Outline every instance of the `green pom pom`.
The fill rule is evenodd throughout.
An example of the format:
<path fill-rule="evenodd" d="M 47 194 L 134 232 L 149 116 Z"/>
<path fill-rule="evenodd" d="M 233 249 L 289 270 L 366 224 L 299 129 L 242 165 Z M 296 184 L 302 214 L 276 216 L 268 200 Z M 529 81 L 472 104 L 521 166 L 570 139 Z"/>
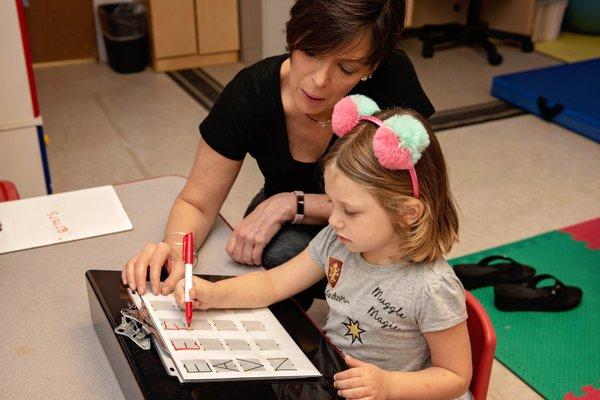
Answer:
<path fill-rule="evenodd" d="M 422 153 L 428 146 L 430 142 L 429 136 L 426 129 L 421 122 L 412 116 L 404 114 L 406 115 L 395 115 L 383 121 L 385 125 L 391 128 L 398 136 L 403 145 L 409 149 L 411 153 L 413 164 L 416 164 L 420 158 Z"/>
<path fill-rule="evenodd" d="M 366 115 L 372 115 L 380 110 L 377 104 L 370 98 L 364 95 L 357 94 L 355 95 L 351 95 L 352 100 L 356 103 L 359 115 L 363 116 Z"/>

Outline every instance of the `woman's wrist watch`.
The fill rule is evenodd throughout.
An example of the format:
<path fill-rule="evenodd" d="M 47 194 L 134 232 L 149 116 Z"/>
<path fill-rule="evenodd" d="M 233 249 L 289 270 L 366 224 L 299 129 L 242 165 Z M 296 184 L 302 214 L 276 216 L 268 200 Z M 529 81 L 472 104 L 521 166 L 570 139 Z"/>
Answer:
<path fill-rule="evenodd" d="M 303 220 L 304 216 L 304 192 L 302 191 L 297 190 L 292 193 L 296 196 L 296 211 L 293 221 L 292 219 L 292 224 L 301 224 Z"/>

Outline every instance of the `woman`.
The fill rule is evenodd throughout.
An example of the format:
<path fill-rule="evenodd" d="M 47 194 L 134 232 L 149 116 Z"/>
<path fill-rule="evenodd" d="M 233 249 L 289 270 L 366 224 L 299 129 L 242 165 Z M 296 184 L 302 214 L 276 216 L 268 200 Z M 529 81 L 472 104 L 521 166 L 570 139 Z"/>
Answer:
<path fill-rule="evenodd" d="M 146 290 L 146 277 L 149 268 L 152 293 L 169 294 L 184 273 L 180 245 L 183 232 L 195 232 L 196 243 L 202 243 L 210 231 L 221 207 L 239 172 L 247 152 L 253 156 L 265 178 L 265 185 L 251 203 L 241 224 L 234 229 L 226 249 L 232 260 L 249 265 L 262 265 L 267 268 L 281 264 L 302 251 L 327 222 L 332 209 L 329 200 L 323 193 L 323 174 L 318 162 L 335 140 L 330 123 L 333 106 L 347 94 L 359 93 L 371 97 L 382 107 L 402 106 L 415 109 L 427 118 L 435 111 L 422 89 L 408 57 L 396 48 L 404 25 L 405 5 L 404 0 L 297 0 L 293 6 L 286 27 L 288 54 L 267 58 L 240 72 L 225 88 L 208 115 L 200 125 L 201 136 L 194 164 L 187 182 L 173 205 L 162 242 L 147 244 L 143 250 L 129 260 L 122 272 L 123 283 L 143 294 Z M 315 293 L 322 293 L 322 282 L 295 297 L 306 310 L 310 305 Z M 159 274 L 166 261 L 169 277 L 161 284 Z"/>

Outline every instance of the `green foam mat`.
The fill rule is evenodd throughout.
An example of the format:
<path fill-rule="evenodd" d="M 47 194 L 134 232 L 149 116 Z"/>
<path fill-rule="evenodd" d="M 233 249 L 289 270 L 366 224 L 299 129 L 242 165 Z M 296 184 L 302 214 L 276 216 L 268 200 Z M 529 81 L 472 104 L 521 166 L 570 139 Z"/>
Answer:
<path fill-rule="evenodd" d="M 589 385 L 597 387 L 600 380 L 600 251 L 587 248 L 586 243 L 576 241 L 567 233 L 554 231 L 527 239 L 450 260 L 451 265 L 476 263 L 486 256 L 498 254 L 507 256 L 536 269 L 536 275 L 546 273 L 554 275 L 566 285 L 580 287 L 583 291 L 582 302 L 576 309 L 563 312 L 505 312 L 497 310 L 494 305 L 493 287 L 480 288 L 472 291 L 485 308 L 491 319 L 497 335 L 496 358 L 545 398 L 562 399 L 567 392 L 581 393 L 580 388 Z"/>

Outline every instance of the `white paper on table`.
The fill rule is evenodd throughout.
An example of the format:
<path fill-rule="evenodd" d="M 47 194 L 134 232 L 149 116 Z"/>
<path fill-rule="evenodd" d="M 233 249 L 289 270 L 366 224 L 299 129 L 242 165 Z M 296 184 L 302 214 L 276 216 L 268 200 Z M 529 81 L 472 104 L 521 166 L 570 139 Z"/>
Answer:
<path fill-rule="evenodd" d="M 268 308 L 252 309 L 227 309 L 202 311 L 194 310 L 191 330 L 185 326 L 185 312 L 178 307 L 172 294 L 167 296 L 146 293 L 141 298 L 152 319 L 154 325 L 157 329 L 178 372 L 179 378 L 182 382 L 228 380 L 288 379 L 295 378 L 320 377 L 320 373 L 293 340 Z"/>
<path fill-rule="evenodd" d="M 0 203 L 0 254 L 20 250 L 76 240 L 129 230 L 133 227 L 113 187 L 108 185 L 94 188 Z"/>

